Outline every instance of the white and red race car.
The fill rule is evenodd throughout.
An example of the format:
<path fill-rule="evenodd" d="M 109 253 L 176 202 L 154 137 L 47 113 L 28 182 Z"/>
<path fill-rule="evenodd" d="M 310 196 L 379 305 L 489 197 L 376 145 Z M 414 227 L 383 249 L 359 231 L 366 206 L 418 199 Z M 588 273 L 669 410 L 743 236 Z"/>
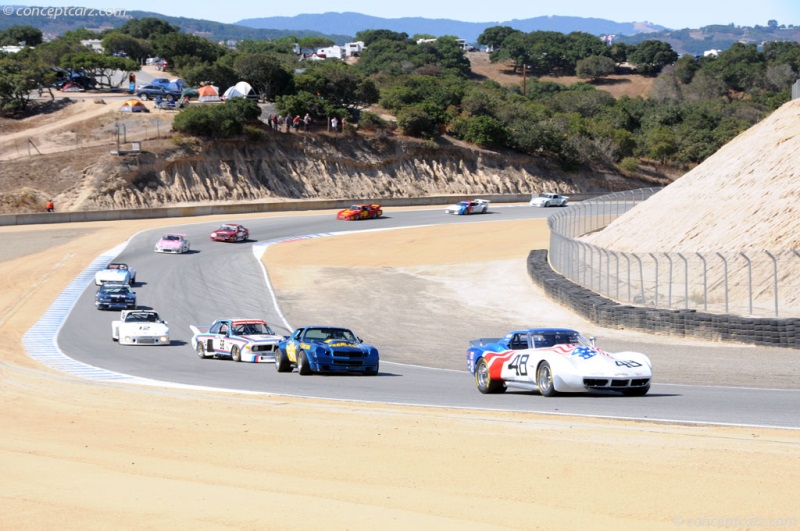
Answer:
<path fill-rule="evenodd" d="M 243 226 L 238 224 L 224 224 L 217 229 L 211 232 L 210 237 L 211 241 L 236 242 L 247 241 L 249 238 L 249 230 Z"/>
<path fill-rule="evenodd" d="M 123 310 L 119 320 L 112 321 L 112 339 L 123 345 L 170 345 L 170 340 L 168 323 L 162 320 L 157 312 L 152 310 Z"/>
<path fill-rule="evenodd" d="M 575 330 L 556 328 L 537 328 L 511 331 L 502 338 L 481 339 L 473 340 L 467 352 L 467 365 L 479 391 L 484 394 L 504 392 L 509 387 L 538 391 L 543 396 L 553 396 L 563 392 L 584 392 L 592 390 L 617 391 L 630 396 L 643 396 L 649 391 L 652 378 L 652 363 L 646 355 L 636 352 L 608 353 L 595 346 L 594 341 L 587 339 Z"/>
<path fill-rule="evenodd" d="M 192 346 L 201 359 L 220 356 L 229 357 L 235 361 L 256 362 L 275 362 L 278 343 L 284 340 L 284 336 L 275 334 L 265 321 L 256 319 L 218 319 L 210 326 L 189 325 L 193 333 Z"/>

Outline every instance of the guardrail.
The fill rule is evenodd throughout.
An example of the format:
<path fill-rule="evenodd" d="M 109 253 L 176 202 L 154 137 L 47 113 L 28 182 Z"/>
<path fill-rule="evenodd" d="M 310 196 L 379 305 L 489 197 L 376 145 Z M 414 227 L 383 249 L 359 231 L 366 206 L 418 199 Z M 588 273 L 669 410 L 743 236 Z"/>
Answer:
<path fill-rule="evenodd" d="M 338 209 L 345 208 L 355 203 L 378 203 L 384 206 L 400 207 L 407 206 L 433 206 L 454 203 L 464 199 L 479 197 L 498 203 L 528 202 L 532 194 L 505 194 L 473 195 L 459 194 L 411 198 L 334 199 L 326 200 L 291 200 L 228 204 L 213 204 L 173 207 L 65 212 L 18 214 L 0 215 L 0 226 L 122 220 L 133 219 L 175 218 L 214 215 L 229 215 L 251 213 Z M 572 194 L 569 199 L 577 201 L 602 194 Z"/>
<path fill-rule="evenodd" d="M 583 241 L 580 237 L 603 228 L 633 207 L 657 193 L 660 189 L 653 188 L 612 194 L 585 201 L 549 218 L 551 233 L 549 261 L 553 269 L 579 285 L 614 300 L 647 307 L 698 311 L 754 317 L 800 317 L 800 281 L 795 272 L 800 270 L 800 250 L 788 250 L 733 252 L 724 250 L 701 252 L 625 252 L 608 249 Z"/>

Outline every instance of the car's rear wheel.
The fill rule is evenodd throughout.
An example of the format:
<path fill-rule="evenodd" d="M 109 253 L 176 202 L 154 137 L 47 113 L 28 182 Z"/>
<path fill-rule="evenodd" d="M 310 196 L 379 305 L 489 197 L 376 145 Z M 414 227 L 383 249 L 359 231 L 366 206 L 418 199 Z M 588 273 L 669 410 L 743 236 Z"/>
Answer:
<path fill-rule="evenodd" d="M 310 367 L 308 363 L 306 352 L 302 350 L 298 354 L 297 359 L 297 363 L 298 373 L 301 375 L 308 375 L 312 372 Z"/>
<path fill-rule="evenodd" d="M 198 341 L 197 344 L 196 348 L 196 352 L 198 356 L 200 359 L 204 359 L 207 357 L 204 344 L 203 345 L 202 341 Z"/>
<path fill-rule="evenodd" d="M 140 99 L 143 101 L 147 101 L 148 99 L 148 95 L 146 93 L 142 93 L 141 95 L 140 93 Z"/>
<path fill-rule="evenodd" d="M 542 396 L 549 397 L 555 396 L 557 393 L 554 386 L 552 370 L 548 362 L 545 361 L 540 364 L 537 370 L 537 386 Z"/>
<path fill-rule="evenodd" d="M 650 386 L 649 384 L 642 387 L 631 388 L 623 390 L 622 394 L 626 396 L 644 396 L 649 392 Z"/>
<path fill-rule="evenodd" d="M 240 362 L 241 360 L 241 355 L 240 350 L 238 346 L 234 345 L 231 349 L 231 357 L 234 362 Z"/>
<path fill-rule="evenodd" d="M 291 372 L 291 366 L 288 358 L 285 353 L 278 349 L 276 353 L 276 359 L 275 366 L 277 372 Z"/>
<path fill-rule="evenodd" d="M 492 379 L 490 375 L 488 365 L 485 359 L 481 357 L 476 367 L 474 378 L 479 391 L 484 394 L 490 394 L 504 392 L 506 388 L 502 381 Z"/>

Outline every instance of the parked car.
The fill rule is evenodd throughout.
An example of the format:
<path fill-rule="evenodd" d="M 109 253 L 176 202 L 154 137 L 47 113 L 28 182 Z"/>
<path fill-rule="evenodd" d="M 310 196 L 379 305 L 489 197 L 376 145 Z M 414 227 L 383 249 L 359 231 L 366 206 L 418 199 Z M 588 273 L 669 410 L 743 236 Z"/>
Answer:
<path fill-rule="evenodd" d="M 310 326 L 299 328 L 287 339 L 279 344 L 276 354 L 276 371 L 281 372 L 289 372 L 296 366 L 300 375 L 307 375 L 313 372 L 359 373 L 366 375 L 377 375 L 379 368 L 379 353 L 375 347 L 364 343 L 350 329 L 328 326 Z"/>
<path fill-rule="evenodd" d="M 286 338 L 274 333 L 265 321 L 257 319 L 218 319 L 210 326 L 189 325 L 193 334 L 192 345 L 200 359 L 221 356 L 229 357 L 235 362 L 271 362 L 275 360 L 278 343 Z"/>
<path fill-rule="evenodd" d="M 381 204 L 353 204 L 349 208 L 339 211 L 337 214 L 337 219 L 342 220 L 347 220 L 376 219 L 382 216 Z"/>
<path fill-rule="evenodd" d="M 134 284 L 136 281 L 136 270 L 125 263 L 120 263 L 111 263 L 104 269 L 95 273 L 95 284 L 99 286 L 106 282 L 114 282 L 126 284 Z"/>
<path fill-rule="evenodd" d="M 119 320 L 112 321 L 112 340 L 117 341 L 122 345 L 170 345 L 170 340 L 168 323 L 162 320 L 157 312 L 152 310 L 122 310 Z"/>
<path fill-rule="evenodd" d="M 105 282 L 96 293 L 95 305 L 99 310 L 118 309 L 136 309 L 137 305 L 137 298 L 130 285 L 121 283 L 111 282 Z"/>
<path fill-rule="evenodd" d="M 543 193 L 532 196 L 532 197 L 529 203 L 530 206 L 540 207 L 563 206 L 567 206 L 568 197 L 553 193 Z"/>
<path fill-rule="evenodd" d="M 504 392 L 508 386 L 529 390 L 538 390 L 541 395 L 548 397 L 564 392 L 584 392 L 592 390 L 617 391 L 630 396 L 643 396 L 649 391 L 652 378 L 652 363 L 646 355 L 636 352 L 608 353 L 597 347 L 594 341 L 586 338 L 575 330 L 558 328 L 535 328 L 511 331 L 502 338 L 484 338 L 471 341 L 466 357 L 468 370 L 473 376 L 478 390 L 483 394 Z"/>
<path fill-rule="evenodd" d="M 163 235 L 159 241 L 155 245 L 155 252 L 181 254 L 190 250 L 190 243 L 185 234 L 179 233 L 168 233 Z"/>
<path fill-rule="evenodd" d="M 155 84 L 150 84 L 142 86 L 136 88 L 134 94 L 144 101 L 150 99 L 154 99 L 158 96 L 164 99 L 178 100 L 182 97 L 181 90 L 168 88 L 163 85 Z"/>
<path fill-rule="evenodd" d="M 487 213 L 490 200 L 480 199 L 474 199 L 472 200 L 463 200 L 456 204 L 448 206 L 445 210 L 445 213 L 459 215 L 464 215 L 480 213 Z"/>
<path fill-rule="evenodd" d="M 217 229 L 211 232 L 210 237 L 211 241 L 236 242 L 247 241 L 249 238 L 249 230 L 243 226 L 238 224 L 224 224 Z"/>

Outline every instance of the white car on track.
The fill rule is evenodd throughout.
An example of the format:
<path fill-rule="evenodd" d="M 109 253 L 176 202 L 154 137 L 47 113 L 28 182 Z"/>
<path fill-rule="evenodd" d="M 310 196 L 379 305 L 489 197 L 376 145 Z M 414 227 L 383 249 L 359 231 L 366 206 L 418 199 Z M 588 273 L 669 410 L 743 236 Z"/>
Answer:
<path fill-rule="evenodd" d="M 170 339 L 168 323 L 162 320 L 157 312 L 152 310 L 122 310 L 120 320 L 112 321 L 112 339 L 123 345 L 170 345 Z"/>
<path fill-rule="evenodd" d="M 567 204 L 569 197 L 560 195 L 555 193 L 541 193 L 543 194 L 534 195 L 531 199 L 529 203 L 530 206 L 540 207 L 563 206 L 567 206 Z"/>
<path fill-rule="evenodd" d="M 489 205 L 490 201 L 483 199 L 475 199 L 471 200 L 463 200 L 455 204 L 449 206 L 445 209 L 445 213 L 459 215 L 467 215 L 471 214 L 484 213 L 488 212 Z"/>
<path fill-rule="evenodd" d="M 136 270 L 124 263 L 111 263 L 104 269 L 95 273 L 95 284 L 99 286 L 107 282 L 115 282 L 125 284 L 134 284 L 136 280 Z"/>

